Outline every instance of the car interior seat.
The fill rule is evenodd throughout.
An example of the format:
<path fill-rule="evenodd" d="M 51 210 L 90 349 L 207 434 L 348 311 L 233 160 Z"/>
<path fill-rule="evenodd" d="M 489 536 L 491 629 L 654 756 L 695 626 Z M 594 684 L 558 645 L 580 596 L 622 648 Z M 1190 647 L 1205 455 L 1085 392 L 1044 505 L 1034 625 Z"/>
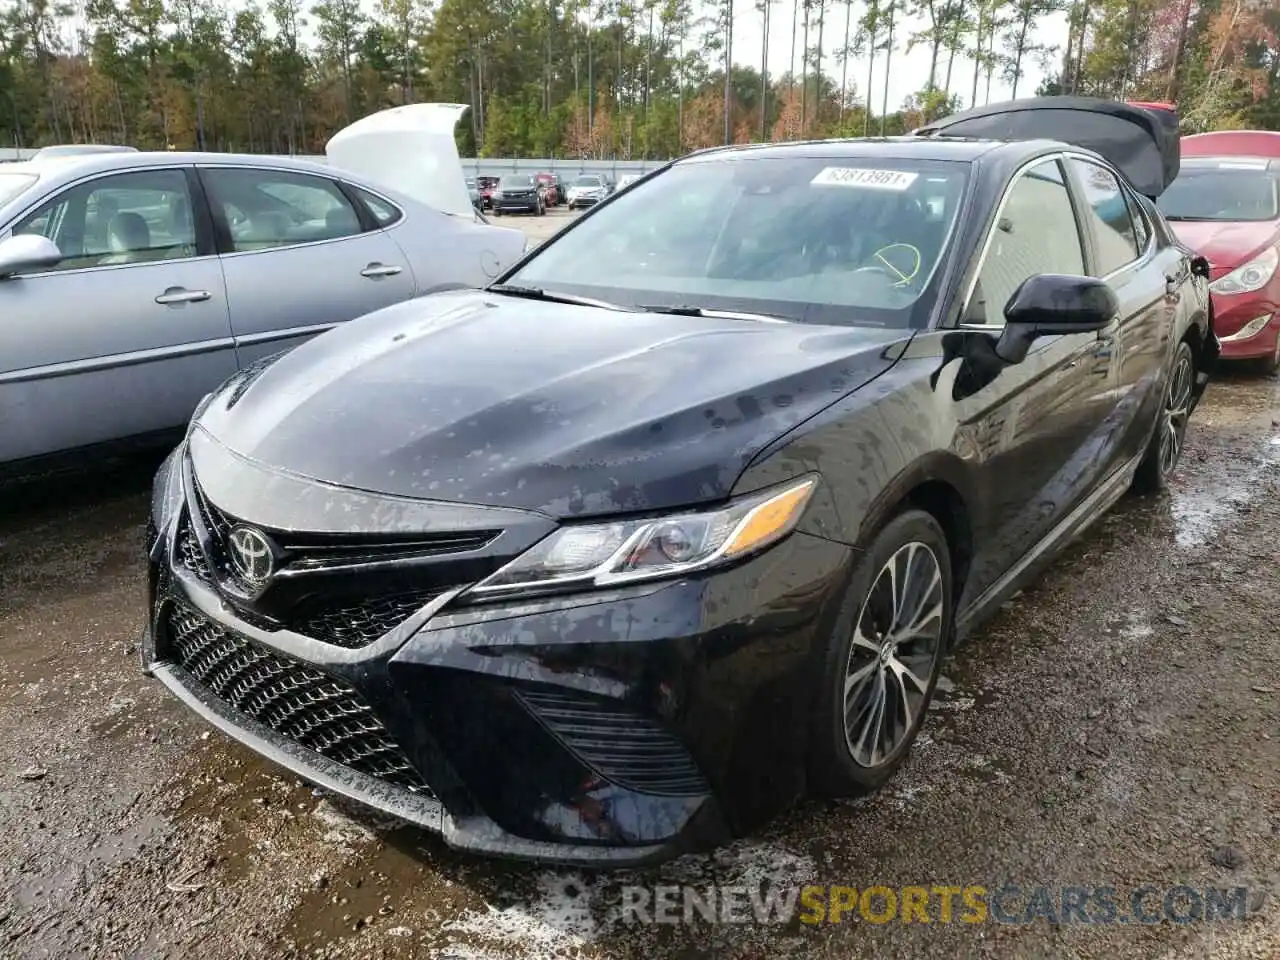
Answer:
<path fill-rule="evenodd" d="M 112 219 L 108 229 L 108 241 L 111 252 L 99 262 L 103 264 L 122 264 L 136 262 L 148 259 L 152 254 L 150 229 L 145 219 L 136 212 L 127 211 L 116 214 Z"/>
<path fill-rule="evenodd" d="M 359 221 L 355 213 L 351 208 L 344 204 L 327 211 L 325 218 L 326 235 L 330 238 L 349 236 L 360 231 Z"/>

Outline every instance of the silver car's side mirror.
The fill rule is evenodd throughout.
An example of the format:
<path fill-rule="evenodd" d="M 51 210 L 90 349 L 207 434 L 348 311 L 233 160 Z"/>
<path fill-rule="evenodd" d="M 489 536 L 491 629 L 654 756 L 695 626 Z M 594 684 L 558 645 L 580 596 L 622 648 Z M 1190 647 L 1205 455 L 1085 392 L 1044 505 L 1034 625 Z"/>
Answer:
<path fill-rule="evenodd" d="M 56 266 L 64 257 L 56 244 L 44 236 L 32 234 L 18 234 L 0 242 L 0 280 L 8 279 L 20 273 Z"/>

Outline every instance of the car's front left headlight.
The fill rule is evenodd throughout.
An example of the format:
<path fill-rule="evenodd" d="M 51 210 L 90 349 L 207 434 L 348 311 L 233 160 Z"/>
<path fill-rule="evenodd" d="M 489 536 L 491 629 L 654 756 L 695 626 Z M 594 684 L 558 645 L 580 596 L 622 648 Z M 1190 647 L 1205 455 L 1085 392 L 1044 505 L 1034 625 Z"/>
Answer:
<path fill-rule="evenodd" d="M 783 539 L 795 529 L 817 485 L 817 477 L 811 476 L 781 486 L 741 497 L 720 508 L 652 518 L 564 526 L 470 589 L 465 598 L 478 601 L 513 595 L 588 589 L 677 576 L 737 561 L 761 551 Z"/>
<path fill-rule="evenodd" d="M 1211 292 L 1221 295 L 1235 295 L 1253 292 L 1262 288 L 1270 281 L 1280 263 L 1280 254 L 1276 247 L 1271 247 L 1255 258 L 1209 284 Z"/>

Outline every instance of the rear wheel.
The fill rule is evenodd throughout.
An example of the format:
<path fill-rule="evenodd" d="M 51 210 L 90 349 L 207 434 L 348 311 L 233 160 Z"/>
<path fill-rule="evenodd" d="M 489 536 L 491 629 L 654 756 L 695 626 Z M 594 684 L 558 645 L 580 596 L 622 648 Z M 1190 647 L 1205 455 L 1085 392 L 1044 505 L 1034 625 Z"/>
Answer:
<path fill-rule="evenodd" d="M 834 632 L 829 639 L 820 680 L 809 762 L 810 779 L 816 791 L 828 796 L 849 796 L 874 790 L 883 785 L 905 761 L 930 704 L 952 630 L 953 608 L 950 557 L 945 534 L 930 513 L 912 509 L 898 515 L 879 532 L 857 562 Z"/>
<path fill-rule="evenodd" d="M 1163 401 L 1149 445 L 1135 475 L 1134 488 L 1141 492 L 1157 492 L 1167 488 L 1181 458 L 1192 400 L 1195 377 L 1194 357 L 1188 342 L 1182 341 L 1178 346 L 1166 386 Z"/>

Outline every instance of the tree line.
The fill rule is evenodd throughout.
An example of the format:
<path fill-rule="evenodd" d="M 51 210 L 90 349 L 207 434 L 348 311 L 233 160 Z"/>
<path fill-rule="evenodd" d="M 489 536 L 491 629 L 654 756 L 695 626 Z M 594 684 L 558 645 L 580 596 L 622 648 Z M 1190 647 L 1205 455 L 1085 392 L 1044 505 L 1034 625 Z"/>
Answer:
<path fill-rule="evenodd" d="M 458 143 L 464 155 L 661 159 L 718 143 L 900 133 L 955 110 L 989 101 L 997 78 L 1018 96 L 1061 93 L 1175 101 L 1189 130 L 1251 127 L 1280 130 L 1280 5 L 1274 0 L 434 0 L 380 0 L 371 14 L 356 0 L 267 0 L 230 11 L 216 0 L 0 0 L 0 145 L 24 147 L 73 142 L 123 143 L 145 148 L 318 154 L 329 136 L 351 120 L 386 106 L 432 100 L 472 104 Z M 904 53 L 920 46 L 929 52 L 929 71 L 905 102 L 891 103 L 887 92 Z M 753 17 L 763 32 L 760 51 L 732 49 L 733 24 Z M 1069 28 L 1065 47 L 1047 43 L 1043 23 L 1065 15 Z M 791 55 L 785 64 L 769 60 L 770 40 L 780 32 Z M 1048 78 L 1033 91 L 1025 81 L 1033 65 Z"/>

